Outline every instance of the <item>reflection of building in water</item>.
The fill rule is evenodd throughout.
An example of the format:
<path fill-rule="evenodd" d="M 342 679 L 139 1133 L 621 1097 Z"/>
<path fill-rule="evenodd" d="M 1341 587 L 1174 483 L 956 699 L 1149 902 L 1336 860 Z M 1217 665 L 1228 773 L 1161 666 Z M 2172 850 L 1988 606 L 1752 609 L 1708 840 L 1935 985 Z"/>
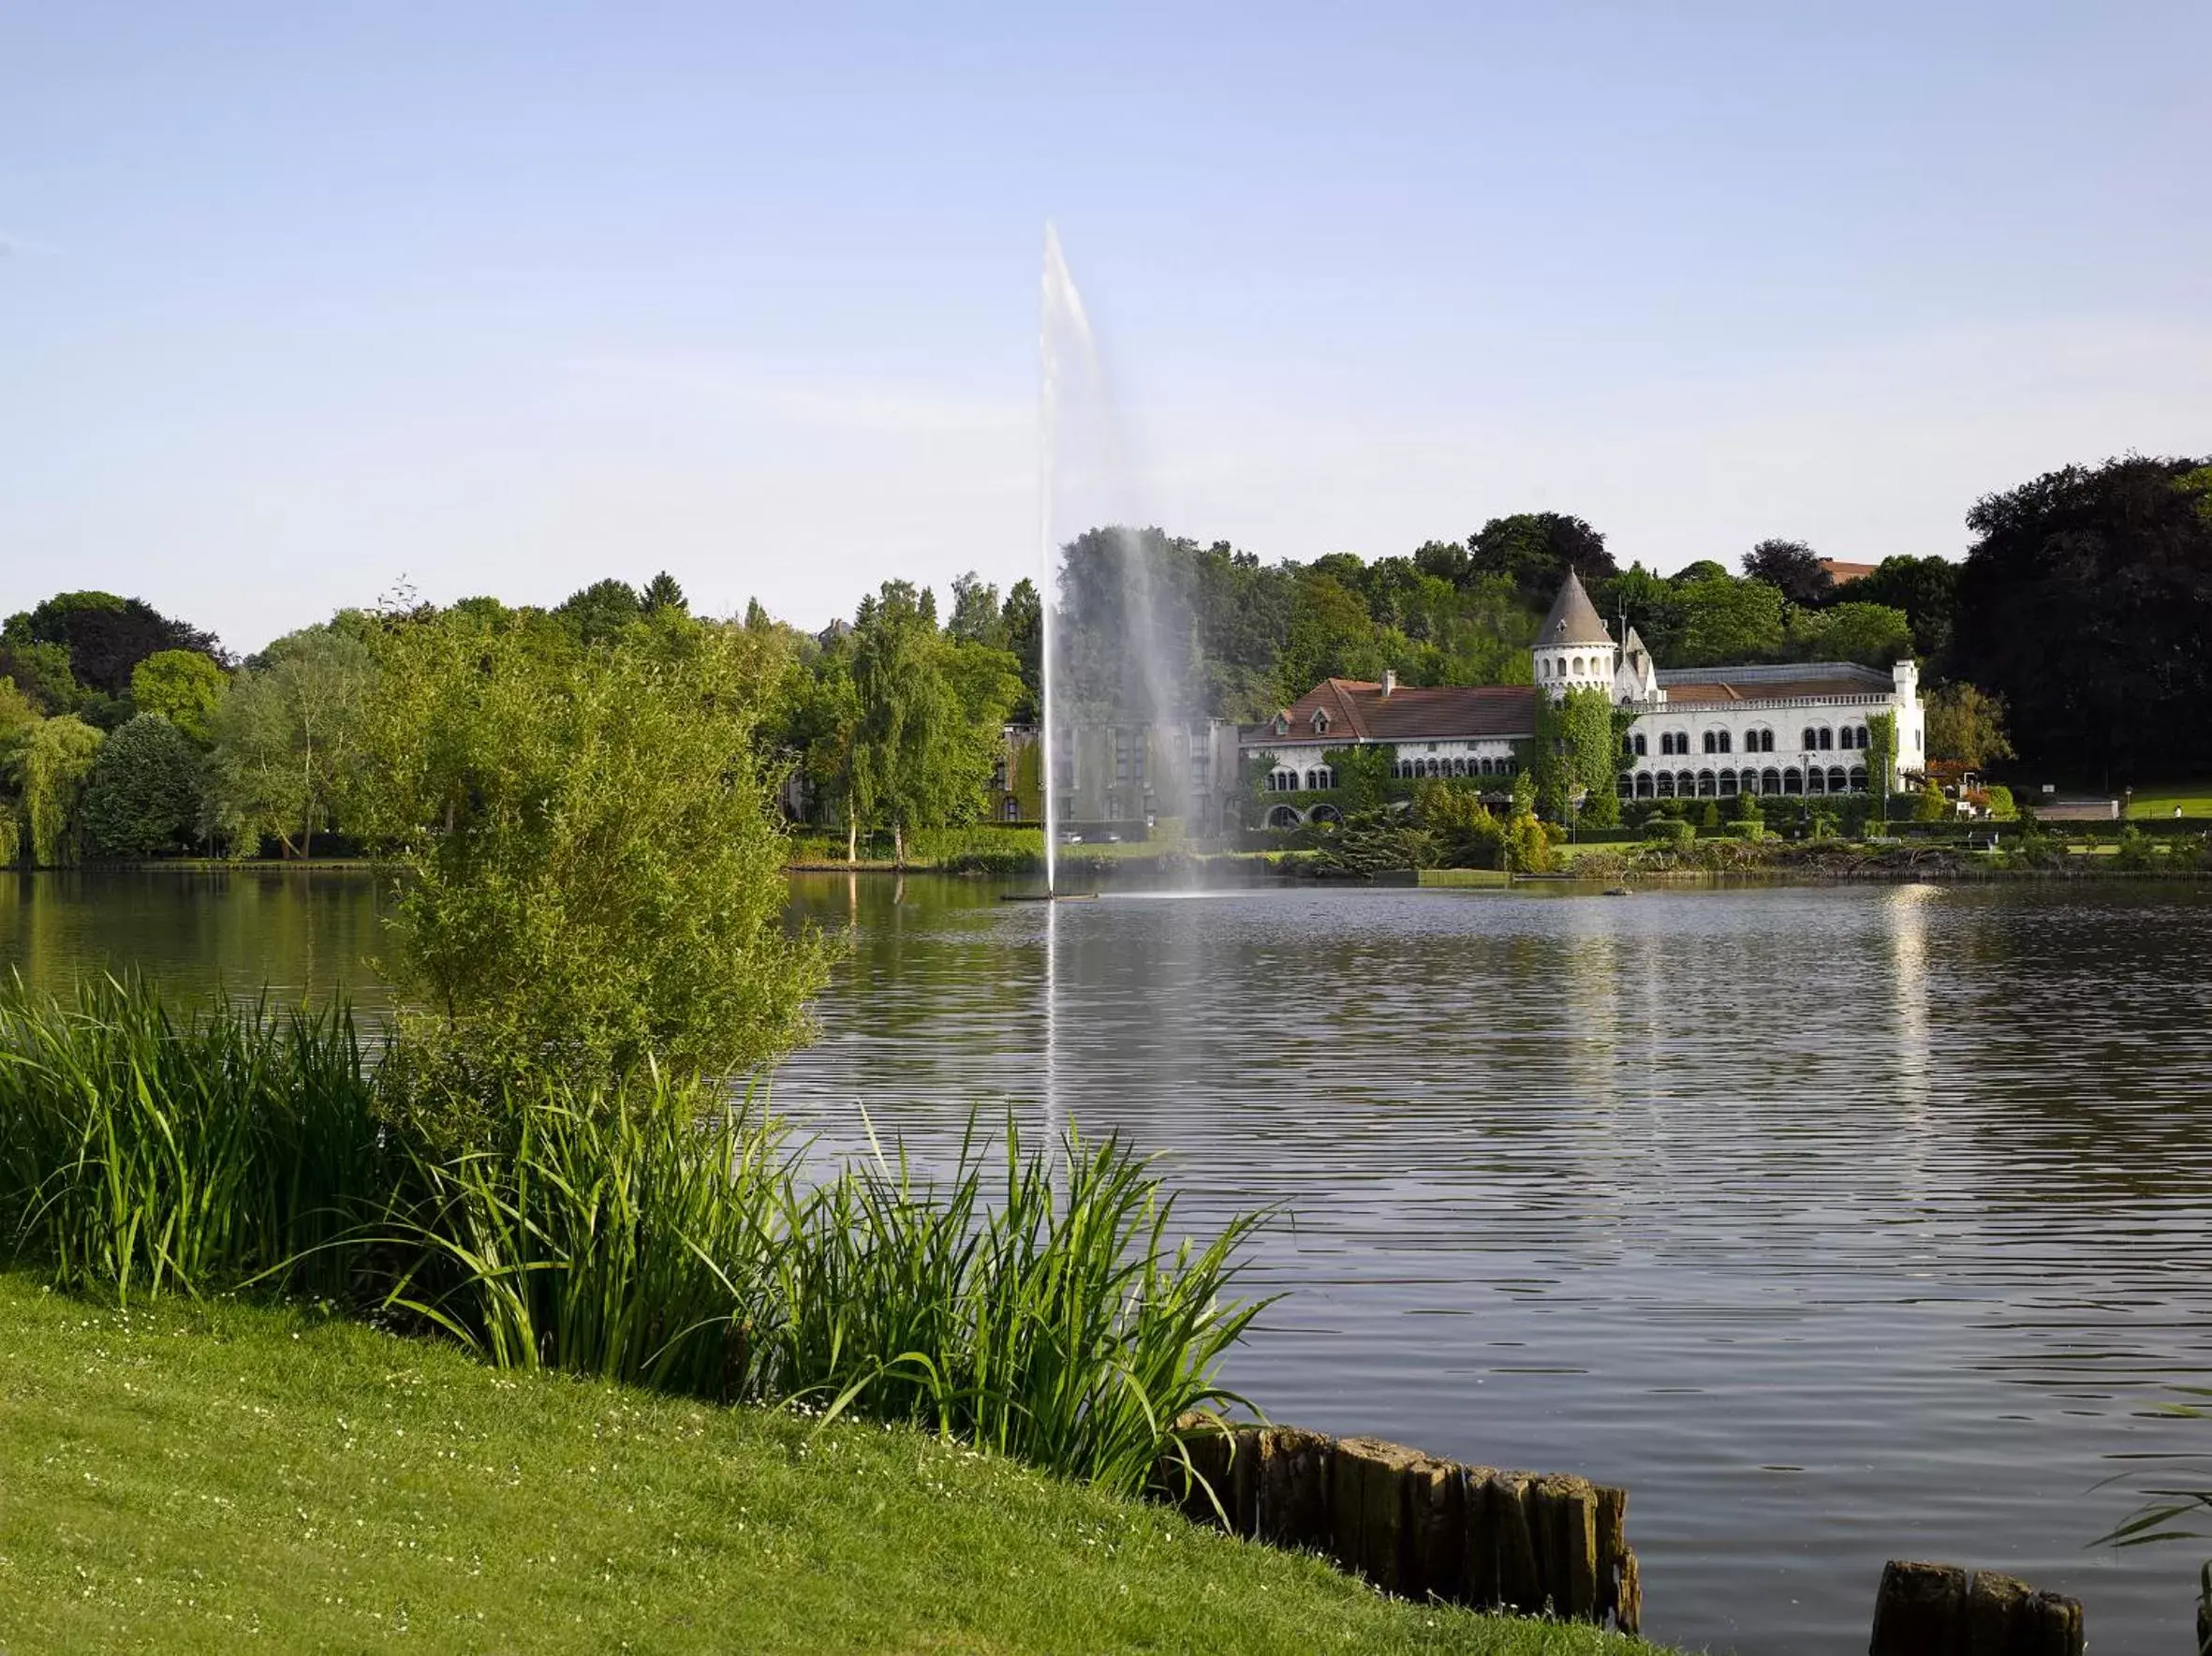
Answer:
<path fill-rule="evenodd" d="M 1621 944 L 1610 922 L 1610 910 L 1593 909 L 1584 923 L 1598 928 L 1565 939 L 1555 984 L 1569 1013 L 1565 1028 L 1573 1033 L 1564 1043 L 1568 1077 L 1592 1105 L 1609 1114 L 1615 1102 L 1621 1019 Z"/>
<path fill-rule="evenodd" d="M 1885 916 L 1889 933 L 1894 1008 L 1892 1023 L 1895 1033 L 1899 1098 L 1910 1104 L 1925 1107 L 1930 1098 L 1926 926 L 1928 906 L 1942 899 L 1939 888 L 1912 883 L 1897 887 L 1887 895 Z"/>
<path fill-rule="evenodd" d="M 1271 755 L 1269 791 L 1303 796 L 1334 785 L 1325 756 L 1333 749 L 1372 745 L 1389 746 L 1398 777 L 1497 777 L 1500 793 L 1509 788 L 1518 745 L 1535 739 L 1539 696 L 1557 699 L 1572 688 L 1602 688 L 1632 719 L 1625 737 L 1617 787 L 1623 800 L 1863 793 L 1869 789 L 1869 717 L 1885 711 L 1896 717 L 1897 771 L 1916 775 L 1924 765 L 1924 730 L 1914 663 L 1900 660 L 1887 673 L 1854 664 L 1825 662 L 1659 671 L 1632 627 L 1618 646 L 1576 577 L 1569 573 L 1531 649 L 1532 685 L 1505 687 L 1401 687 L 1390 672 L 1379 682 L 1326 679 L 1269 720 L 1245 729 L 1239 745 L 1246 756 Z M 1263 817 L 1268 825 L 1291 826 L 1335 806 L 1307 798 L 1270 804 Z"/>

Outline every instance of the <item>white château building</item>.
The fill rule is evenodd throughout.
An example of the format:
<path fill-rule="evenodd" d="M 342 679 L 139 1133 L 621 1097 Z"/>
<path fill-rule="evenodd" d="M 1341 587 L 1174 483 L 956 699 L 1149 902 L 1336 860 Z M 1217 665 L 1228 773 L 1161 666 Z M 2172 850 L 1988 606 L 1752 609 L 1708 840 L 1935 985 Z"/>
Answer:
<path fill-rule="evenodd" d="M 1901 660 L 1886 673 L 1851 663 L 1809 663 L 1658 671 L 1632 626 L 1617 644 L 1576 576 L 1570 571 L 1532 645 L 1532 686 L 1414 688 L 1399 686 L 1387 671 L 1380 683 L 1327 679 L 1267 722 L 1243 728 L 1238 742 L 1243 755 L 1272 754 L 1269 791 L 1309 792 L 1335 786 L 1326 752 L 1372 743 L 1393 746 L 1399 776 L 1512 776 L 1518 747 L 1535 738 L 1539 695 L 1557 701 L 1571 688 L 1599 688 L 1635 717 L 1625 738 L 1617 786 L 1623 799 L 1730 798 L 1739 794 L 1833 795 L 1868 791 L 1868 718 L 1881 712 L 1895 716 L 1898 773 L 1917 776 L 1924 766 L 1924 723 L 1915 663 Z M 1267 825 L 1285 826 L 1335 811 L 1326 802 L 1307 806 L 1286 800 L 1266 808 Z"/>

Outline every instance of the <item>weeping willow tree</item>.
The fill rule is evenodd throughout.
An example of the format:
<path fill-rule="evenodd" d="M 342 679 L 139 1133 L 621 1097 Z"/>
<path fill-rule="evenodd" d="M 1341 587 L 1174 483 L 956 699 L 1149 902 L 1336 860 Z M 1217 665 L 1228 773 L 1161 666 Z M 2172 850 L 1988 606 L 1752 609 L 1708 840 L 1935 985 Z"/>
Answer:
<path fill-rule="evenodd" d="M 38 720 L 20 733 L 7 755 L 7 769 L 17 789 L 22 828 L 28 830 L 31 862 L 41 866 L 75 862 L 78 850 L 75 819 L 77 805 L 104 737 L 101 732 L 70 715 Z"/>

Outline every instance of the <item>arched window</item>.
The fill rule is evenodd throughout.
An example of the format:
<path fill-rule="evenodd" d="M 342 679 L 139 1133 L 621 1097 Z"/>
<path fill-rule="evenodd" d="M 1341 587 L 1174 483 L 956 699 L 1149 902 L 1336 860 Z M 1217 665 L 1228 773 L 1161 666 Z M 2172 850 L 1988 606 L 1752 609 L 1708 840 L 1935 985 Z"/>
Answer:
<path fill-rule="evenodd" d="M 1266 826 L 1272 829 L 1286 829 L 1298 827 L 1300 819 L 1296 808 L 1287 805 L 1279 805 L 1271 808 L 1266 817 Z"/>
<path fill-rule="evenodd" d="M 1624 772 L 1616 776 L 1616 794 L 1621 797 L 1632 797 L 1634 791 L 1636 778 L 1632 774 Z"/>
<path fill-rule="evenodd" d="M 1656 798 L 1674 798 L 1674 777 L 1672 772 L 1659 772 L 1654 778 Z"/>
<path fill-rule="evenodd" d="M 1819 749 L 1827 750 L 1833 748 L 1833 732 L 1830 727 L 1822 726 L 1816 731 Z"/>
<path fill-rule="evenodd" d="M 1808 795 L 1823 795 L 1826 791 L 1826 772 L 1817 765 L 1807 767 L 1806 774 L 1806 791 Z"/>
<path fill-rule="evenodd" d="M 1828 791 L 1832 794 L 1838 794 L 1846 791 L 1848 788 L 1848 779 L 1846 771 L 1840 766 L 1828 768 Z"/>
<path fill-rule="evenodd" d="M 1298 777 L 1296 773 L 1286 770 L 1279 770 L 1271 775 L 1270 785 L 1275 791 L 1293 791 L 1298 790 Z"/>
<path fill-rule="evenodd" d="M 1698 773 L 1696 780 L 1697 793 L 1698 797 L 1716 797 L 1718 793 L 1718 779 L 1714 771 L 1707 770 Z"/>
<path fill-rule="evenodd" d="M 1744 751 L 1748 752 L 1774 752 L 1774 732 L 1769 729 L 1761 728 L 1747 732 Z"/>
<path fill-rule="evenodd" d="M 1636 775 L 1636 797 L 1648 799 L 1654 797 L 1654 776 L 1648 772 L 1643 772 Z"/>
<path fill-rule="evenodd" d="M 1756 795 L 1761 791 L 1759 773 L 1754 769 L 1747 768 L 1741 772 L 1740 782 L 1740 790 L 1744 794 Z"/>
<path fill-rule="evenodd" d="M 1775 794 L 1783 791 L 1783 776 L 1781 770 L 1770 768 L 1761 772 L 1761 792 L 1767 794 Z"/>
<path fill-rule="evenodd" d="M 1539 664 L 1540 676 L 1547 678 L 1551 676 L 1551 661 L 1549 658 L 1539 658 Z"/>
<path fill-rule="evenodd" d="M 1636 732 L 1631 738 L 1631 751 L 1639 757 L 1645 756 L 1647 752 L 1646 736 L 1643 732 Z"/>
<path fill-rule="evenodd" d="M 1003 800 L 1001 808 L 1002 820 L 1009 821 L 1018 821 L 1020 818 L 1021 806 L 1018 799 L 1010 795 Z"/>
<path fill-rule="evenodd" d="M 1803 732 L 1803 751 L 1814 751 L 1818 746 L 1818 731 L 1813 727 L 1806 727 Z"/>
<path fill-rule="evenodd" d="M 1716 732 L 1718 740 L 1716 751 L 1726 754 L 1732 751 L 1733 739 L 1731 731 L 1723 729 Z"/>
<path fill-rule="evenodd" d="M 1793 795 L 1803 794 L 1804 783 L 1802 772 L 1796 767 L 1784 768 L 1782 775 L 1782 791 L 1785 794 Z"/>
<path fill-rule="evenodd" d="M 1868 772 L 1865 766 L 1855 766 L 1849 772 L 1848 786 L 1851 792 L 1866 792 L 1868 785 Z"/>
<path fill-rule="evenodd" d="M 1318 787 L 1322 790 L 1333 790 L 1338 785 L 1333 767 L 1323 766 L 1318 772 Z"/>
<path fill-rule="evenodd" d="M 1733 769 L 1721 771 L 1718 775 L 1719 795 L 1725 797 L 1733 797 L 1738 790 L 1738 775 Z"/>

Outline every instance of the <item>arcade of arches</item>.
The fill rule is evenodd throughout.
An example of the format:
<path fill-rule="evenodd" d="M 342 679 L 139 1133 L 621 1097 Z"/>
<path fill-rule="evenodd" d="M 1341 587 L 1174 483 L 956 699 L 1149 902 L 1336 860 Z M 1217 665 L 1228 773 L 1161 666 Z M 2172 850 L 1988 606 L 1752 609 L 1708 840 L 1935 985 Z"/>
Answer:
<path fill-rule="evenodd" d="M 1756 767 L 1622 773 L 1617 779 L 1621 798 L 1652 799 L 1732 797 L 1740 794 L 1810 795 L 1815 796 L 1866 792 L 1870 776 L 1864 764 L 1849 766 Z"/>

